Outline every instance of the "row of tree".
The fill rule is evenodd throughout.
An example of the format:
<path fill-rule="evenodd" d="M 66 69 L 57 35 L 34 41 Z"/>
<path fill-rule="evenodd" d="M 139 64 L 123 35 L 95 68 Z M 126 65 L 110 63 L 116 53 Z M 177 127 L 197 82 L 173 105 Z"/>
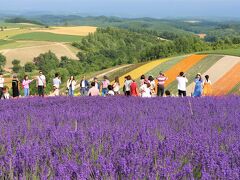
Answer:
<path fill-rule="evenodd" d="M 160 33 L 155 31 L 139 30 L 138 31 L 132 30 L 127 30 L 112 28 L 108 28 L 104 29 L 98 29 L 96 33 L 88 36 L 82 39 L 81 41 L 72 45 L 80 49 L 78 55 L 77 55 L 84 66 L 88 70 L 98 70 L 106 68 L 112 66 L 125 63 L 133 63 L 140 62 L 182 54 L 205 51 L 207 50 L 228 48 L 233 46 L 233 42 L 228 38 L 224 39 L 220 39 L 216 41 L 211 42 L 207 42 L 192 34 L 188 34 L 167 32 Z M 239 40 L 235 38 L 234 40 L 234 44 L 239 44 Z"/>

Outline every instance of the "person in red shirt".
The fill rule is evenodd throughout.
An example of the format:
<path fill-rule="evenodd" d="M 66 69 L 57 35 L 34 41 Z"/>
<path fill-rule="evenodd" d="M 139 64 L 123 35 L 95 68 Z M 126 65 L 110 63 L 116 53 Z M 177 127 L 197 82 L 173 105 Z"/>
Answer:
<path fill-rule="evenodd" d="M 133 80 L 133 81 L 130 86 L 131 97 L 132 96 L 138 96 L 139 95 L 138 91 L 138 87 L 137 83 Z"/>

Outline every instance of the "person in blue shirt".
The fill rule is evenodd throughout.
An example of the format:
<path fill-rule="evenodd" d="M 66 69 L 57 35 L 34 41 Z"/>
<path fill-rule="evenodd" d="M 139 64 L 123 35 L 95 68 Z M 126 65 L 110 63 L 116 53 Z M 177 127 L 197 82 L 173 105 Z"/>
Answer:
<path fill-rule="evenodd" d="M 203 84 L 202 78 L 200 73 L 199 72 L 196 76 L 195 81 L 194 79 L 195 84 L 194 93 L 193 92 L 193 97 L 201 97 L 202 95 L 203 88 L 202 84 Z"/>

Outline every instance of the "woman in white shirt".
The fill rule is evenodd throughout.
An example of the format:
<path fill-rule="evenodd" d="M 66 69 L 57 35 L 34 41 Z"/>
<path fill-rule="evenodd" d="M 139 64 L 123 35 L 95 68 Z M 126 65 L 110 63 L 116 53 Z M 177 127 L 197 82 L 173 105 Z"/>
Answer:
<path fill-rule="evenodd" d="M 115 81 L 113 85 L 113 90 L 115 94 L 115 95 L 119 95 L 120 93 L 120 86 L 119 77 L 117 77 L 116 76 Z"/>
<path fill-rule="evenodd" d="M 70 96 L 74 96 L 74 92 L 76 84 L 77 83 L 74 76 L 72 76 L 68 79 L 67 83 L 68 95 Z"/>
<path fill-rule="evenodd" d="M 151 97 L 151 88 L 150 90 L 151 84 L 149 83 L 145 83 L 140 86 L 141 97 Z"/>

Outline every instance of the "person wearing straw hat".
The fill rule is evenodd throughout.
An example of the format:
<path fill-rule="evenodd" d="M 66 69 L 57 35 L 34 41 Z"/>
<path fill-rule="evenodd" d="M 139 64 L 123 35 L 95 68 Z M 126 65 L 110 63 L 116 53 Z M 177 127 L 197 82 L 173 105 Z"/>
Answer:
<path fill-rule="evenodd" d="M 193 92 L 193 97 L 201 97 L 202 96 L 202 92 L 203 88 L 202 83 L 203 83 L 202 78 L 200 73 L 199 72 L 196 76 L 195 81 L 194 79 L 195 84 L 194 93 Z"/>

